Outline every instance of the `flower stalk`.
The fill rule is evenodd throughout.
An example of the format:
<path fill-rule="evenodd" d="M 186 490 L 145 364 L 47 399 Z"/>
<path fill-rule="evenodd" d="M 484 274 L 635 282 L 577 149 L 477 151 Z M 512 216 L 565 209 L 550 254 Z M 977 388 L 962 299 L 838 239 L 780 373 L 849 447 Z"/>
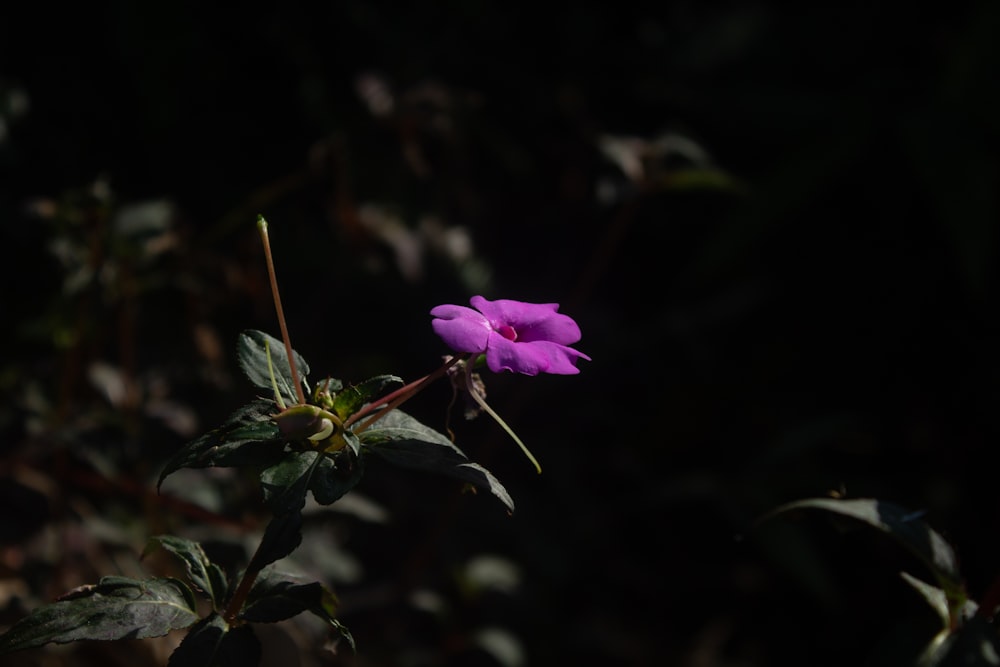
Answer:
<path fill-rule="evenodd" d="M 369 419 L 353 430 L 356 434 L 364 431 L 391 411 L 395 409 L 418 393 L 431 383 L 446 374 L 449 369 L 463 359 L 460 355 L 451 358 L 435 371 L 396 390 L 378 400 L 366 405 L 348 418 L 344 423 L 344 428 L 349 428 L 351 425 L 380 407 L 385 406 Z"/>

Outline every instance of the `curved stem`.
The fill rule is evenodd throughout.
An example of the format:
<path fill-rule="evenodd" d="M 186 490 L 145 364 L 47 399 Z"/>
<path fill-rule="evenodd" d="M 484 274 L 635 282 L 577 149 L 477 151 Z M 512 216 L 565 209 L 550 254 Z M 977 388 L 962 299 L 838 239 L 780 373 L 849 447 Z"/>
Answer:
<path fill-rule="evenodd" d="M 537 460 L 522 441 L 516 434 L 492 408 L 488 405 L 478 391 L 472 380 L 473 368 L 471 364 L 466 367 L 466 387 L 469 393 L 481 408 L 495 420 L 518 445 L 534 466 L 535 466 L 537 473 L 541 474 L 541 467 Z"/>

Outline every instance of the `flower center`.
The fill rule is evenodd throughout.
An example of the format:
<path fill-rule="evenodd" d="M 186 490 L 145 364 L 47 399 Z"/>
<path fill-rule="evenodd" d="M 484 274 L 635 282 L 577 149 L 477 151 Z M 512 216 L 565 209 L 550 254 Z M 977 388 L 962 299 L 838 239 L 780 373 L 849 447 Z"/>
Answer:
<path fill-rule="evenodd" d="M 508 340 L 513 341 L 517 340 L 517 334 L 513 327 L 505 324 L 499 326 L 496 330 L 500 335 Z"/>

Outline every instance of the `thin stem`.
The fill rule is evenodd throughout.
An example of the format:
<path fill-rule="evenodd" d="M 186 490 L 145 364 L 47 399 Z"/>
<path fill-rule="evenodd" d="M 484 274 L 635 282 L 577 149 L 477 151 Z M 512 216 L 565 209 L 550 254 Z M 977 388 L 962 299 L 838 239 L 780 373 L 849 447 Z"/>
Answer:
<path fill-rule="evenodd" d="M 537 473 L 541 474 L 541 467 L 537 460 L 522 441 L 516 434 L 492 408 L 486 403 L 484 399 L 479 393 L 472 380 L 473 371 L 473 367 L 471 364 L 466 367 L 466 386 L 468 391 L 472 397 L 483 410 L 493 418 L 518 445 L 534 466 L 535 466 Z"/>
<path fill-rule="evenodd" d="M 264 339 L 266 357 L 269 374 L 276 403 L 281 411 L 285 411 L 286 407 L 278 388 L 271 358 L 269 346 L 269 339 Z"/>
<path fill-rule="evenodd" d="M 349 417 L 344 423 L 345 429 L 384 404 L 383 408 L 353 431 L 355 433 L 360 433 L 367 429 L 374 423 L 423 389 L 429 384 L 442 376 L 453 366 L 465 357 L 457 356 L 450 359 L 438 369 L 422 378 L 410 383 L 378 400 L 369 404 Z"/>
<path fill-rule="evenodd" d="M 297 371 L 293 352 L 281 303 L 280 294 L 278 289 L 275 270 L 268 237 L 268 224 L 262 215 L 258 215 L 257 224 L 264 248 L 272 295 L 283 340 L 289 364 L 291 377 L 296 390 L 299 403 L 303 405 L 307 403 Z"/>

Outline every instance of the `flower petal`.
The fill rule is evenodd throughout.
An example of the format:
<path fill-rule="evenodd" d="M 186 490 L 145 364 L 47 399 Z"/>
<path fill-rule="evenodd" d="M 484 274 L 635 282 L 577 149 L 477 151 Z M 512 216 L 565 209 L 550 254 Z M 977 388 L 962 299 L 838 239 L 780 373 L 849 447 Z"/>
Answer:
<path fill-rule="evenodd" d="M 517 333 L 518 342 L 549 341 L 563 345 L 574 344 L 582 338 L 579 327 L 573 319 L 566 315 L 557 312 L 559 305 L 555 303 L 535 304 L 503 299 L 490 302 L 479 295 L 470 300 L 471 304 L 486 316 L 495 330 L 504 325 L 512 327 Z"/>
<path fill-rule="evenodd" d="M 550 364 L 546 351 L 533 344 L 521 343 L 511 341 L 494 332 L 490 337 L 486 355 L 486 362 L 491 371 L 498 373 L 505 370 L 532 376 L 548 371 Z"/>
<path fill-rule="evenodd" d="M 529 344 L 540 354 L 544 354 L 549 363 L 548 368 L 544 371 L 550 374 L 571 375 L 580 373 L 576 365 L 576 361 L 581 358 L 589 361 L 590 357 L 570 347 L 547 341 L 538 341 Z"/>
<path fill-rule="evenodd" d="M 435 318 L 432 322 L 432 328 L 444 341 L 451 349 L 457 352 L 480 353 L 487 351 L 487 344 L 492 332 L 489 322 L 485 316 L 467 307 L 454 305 L 441 305 L 431 309 L 430 314 Z"/>

